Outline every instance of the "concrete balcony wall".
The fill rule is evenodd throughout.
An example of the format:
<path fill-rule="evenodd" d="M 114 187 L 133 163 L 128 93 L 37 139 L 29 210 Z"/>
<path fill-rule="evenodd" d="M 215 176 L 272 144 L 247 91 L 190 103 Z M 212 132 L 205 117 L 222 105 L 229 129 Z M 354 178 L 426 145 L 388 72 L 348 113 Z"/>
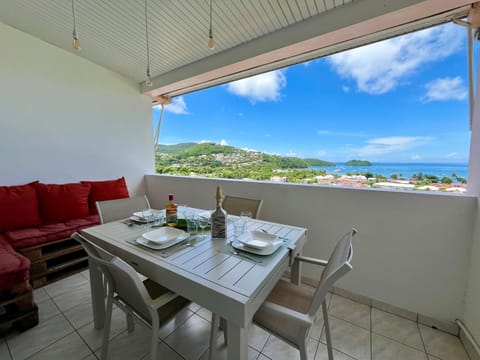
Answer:
<path fill-rule="evenodd" d="M 305 227 L 309 229 L 309 239 L 304 252 L 310 256 L 325 258 L 331 253 L 337 238 L 353 226 L 358 229 L 359 235 L 354 242 L 354 270 L 338 284 L 341 288 L 440 320 L 452 322 L 463 315 L 472 235 L 476 205 L 476 197 L 408 192 L 393 192 L 381 190 L 368 190 L 259 182 L 152 175 L 146 177 L 148 197 L 154 207 L 161 208 L 165 205 L 168 193 L 175 193 L 177 203 L 186 203 L 191 206 L 212 209 L 215 205 L 215 187 L 220 184 L 226 194 L 265 199 L 261 214 L 262 219 Z M 320 273 L 312 268 L 304 267 L 304 275 L 317 279 Z"/>
<path fill-rule="evenodd" d="M 0 42 L 2 46 L 0 65 L 0 185 L 20 184 L 34 180 L 57 183 L 73 182 L 85 179 L 109 179 L 125 176 L 132 193 L 145 193 L 144 174 L 153 172 L 154 166 L 151 101 L 139 92 L 138 84 L 104 68 L 19 31 L 0 22 Z M 70 42 L 70 34 L 65 34 L 65 41 Z M 84 51 L 89 51 L 85 43 Z"/>

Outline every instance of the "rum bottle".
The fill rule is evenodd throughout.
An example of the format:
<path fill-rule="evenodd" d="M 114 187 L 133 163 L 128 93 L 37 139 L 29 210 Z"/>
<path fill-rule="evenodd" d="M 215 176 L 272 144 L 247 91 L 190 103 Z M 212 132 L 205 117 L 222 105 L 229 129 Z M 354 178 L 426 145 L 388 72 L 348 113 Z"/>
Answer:
<path fill-rule="evenodd" d="M 166 216 L 166 222 L 168 226 L 172 227 L 176 225 L 177 223 L 177 205 L 173 202 L 174 200 L 174 195 L 169 193 L 168 197 L 169 201 L 165 208 Z"/>
<path fill-rule="evenodd" d="M 222 202 L 223 198 L 220 186 L 217 186 L 216 195 L 216 207 L 215 211 L 211 214 L 211 224 L 212 238 L 225 239 L 227 238 L 226 229 L 226 225 L 227 215 L 226 211 L 222 207 Z"/>

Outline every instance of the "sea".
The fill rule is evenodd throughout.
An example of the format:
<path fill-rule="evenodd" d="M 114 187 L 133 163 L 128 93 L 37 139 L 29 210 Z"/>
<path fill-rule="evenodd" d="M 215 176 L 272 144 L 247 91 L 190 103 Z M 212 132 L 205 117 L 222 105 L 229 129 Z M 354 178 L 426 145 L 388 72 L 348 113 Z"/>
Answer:
<path fill-rule="evenodd" d="M 365 172 L 369 172 L 375 175 L 380 174 L 388 178 L 393 174 L 397 174 L 399 178 L 410 179 L 412 175 L 421 172 L 425 175 L 433 175 L 440 178 L 445 177 L 454 177 L 454 175 L 467 179 L 468 173 L 468 164 L 456 163 L 374 163 L 370 166 L 349 166 L 342 163 L 337 163 L 336 166 L 314 166 L 307 168 L 314 170 L 324 170 L 329 174 L 334 174 L 345 175 L 348 173 L 352 174 Z"/>

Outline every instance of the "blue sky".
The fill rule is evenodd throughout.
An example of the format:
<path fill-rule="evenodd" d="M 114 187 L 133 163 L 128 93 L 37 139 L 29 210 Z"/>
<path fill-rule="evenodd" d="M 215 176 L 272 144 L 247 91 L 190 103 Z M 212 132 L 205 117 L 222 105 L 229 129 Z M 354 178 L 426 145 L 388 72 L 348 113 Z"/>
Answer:
<path fill-rule="evenodd" d="M 354 159 L 364 159 L 376 162 L 468 162 L 470 135 L 468 121 L 468 84 L 465 28 L 454 24 L 446 24 L 294 66 L 174 98 L 172 104 L 166 106 L 159 143 L 168 144 L 209 141 L 281 155 L 316 158 L 338 162 Z M 159 109 L 154 107 L 153 116 L 155 130 Z"/>

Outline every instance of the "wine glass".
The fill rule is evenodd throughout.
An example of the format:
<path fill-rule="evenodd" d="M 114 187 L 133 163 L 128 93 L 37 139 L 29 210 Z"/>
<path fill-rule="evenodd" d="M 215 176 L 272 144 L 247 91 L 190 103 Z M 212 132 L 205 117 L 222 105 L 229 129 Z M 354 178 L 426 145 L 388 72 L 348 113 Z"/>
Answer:
<path fill-rule="evenodd" d="M 200 217 L 197 217 L 197 221 L 198 225 L 202 230 L 201 237 L 204 238 L 206 237 L 205 230 L 205 229 L 208 225 L 210 221 L 210 219 L 206 217 L 202 216 L 198 216 Z"/>

